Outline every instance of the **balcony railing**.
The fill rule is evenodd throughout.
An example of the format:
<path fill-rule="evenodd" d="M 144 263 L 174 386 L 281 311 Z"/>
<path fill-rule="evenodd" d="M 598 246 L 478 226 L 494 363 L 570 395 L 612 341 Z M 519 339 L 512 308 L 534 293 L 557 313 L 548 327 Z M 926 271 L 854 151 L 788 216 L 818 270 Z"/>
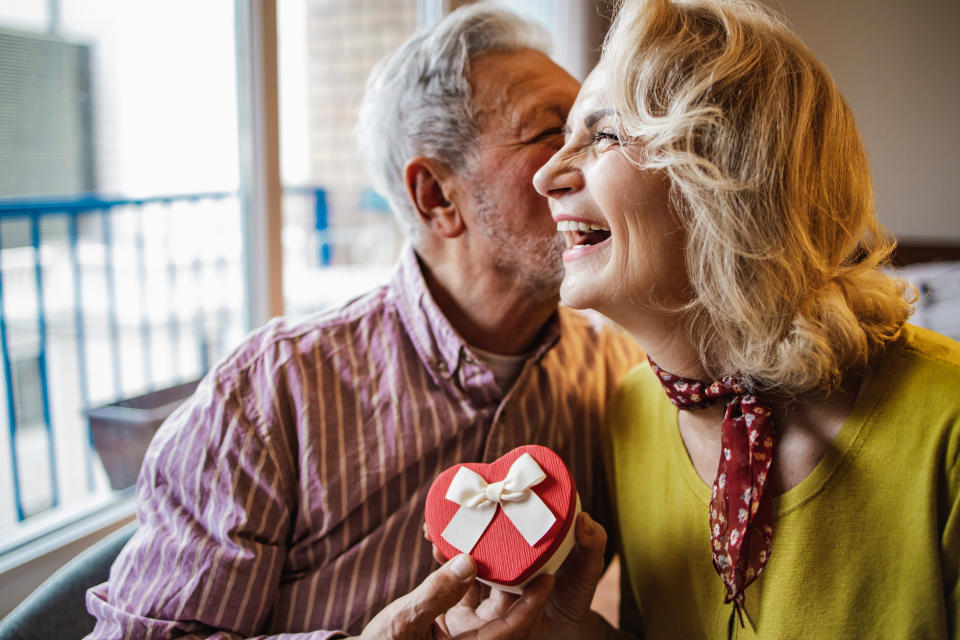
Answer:
<path fill-rule="evenodd" d="M 60 198 L 0 200 L 0 461 L 0 540 L 0 564 L 35 537 L 56 530 L 111 504 L 124 494 L 114 492 L 94 445 L 85 413 L 91 409 L 195 380 L 239 342 L 245 331 L 241 209 L 240 197 L 234 192 L 178 194 L 135 199 L 82 195 Z M 335 305 L 385 280 L 403 239 L 384 202 L 367 188 L 356 202 L 338 201 L 336 207 L 349 212 L 330 225 L 327 192 L 315 186 L 287 186 L 284 190 L 284 282 L 287 314 L 299 315 Z"/>
<path fill-rule="evenodd" d="M 0 355 L 2 359 L 0 455 L 9 461 L 8 472 L 0 474 L 0 531 L 61 505 L 73 506 L 109 491 L 102 468 L 94 452 L 84 411 L 91 407 L 197 378 L 243 334 L 240 205 L 236 193 L 220 192 L 128 199 L 91 196 L 57 199 L 0 200 Z"/>

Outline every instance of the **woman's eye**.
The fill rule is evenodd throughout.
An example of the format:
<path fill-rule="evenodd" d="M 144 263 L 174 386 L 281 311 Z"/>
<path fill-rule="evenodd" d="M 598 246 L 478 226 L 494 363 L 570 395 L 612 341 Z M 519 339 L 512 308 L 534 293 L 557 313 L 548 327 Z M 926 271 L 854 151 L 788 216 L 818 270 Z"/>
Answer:
<path fill-rule="evenodd" d="M 595 130 L 593 133 L 593 138 L 594 142 L 607 142 L 619 144 L 622 142 L 621 138 L 615 131 L 609 130 Z"/>

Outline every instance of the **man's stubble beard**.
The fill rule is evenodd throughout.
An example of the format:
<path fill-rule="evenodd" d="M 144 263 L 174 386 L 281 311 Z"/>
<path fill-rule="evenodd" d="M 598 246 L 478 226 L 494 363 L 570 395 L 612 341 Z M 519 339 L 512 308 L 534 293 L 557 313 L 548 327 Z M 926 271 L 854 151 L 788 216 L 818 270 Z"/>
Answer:
<path fill-rule="evenodd" d="M 564 275 L 562 253 L 565 248 L 565 242 L 560 233 L 544 236 L 537 236 L 522 230 L 515 234 L 510 232 L 505 225 L 497 222 L 503 220 L 503 212 L 498 212 L 496 207 L 483 190 L 475 194 L 476 218 L 481 234 L 497 249 L 492 255 L 494 266 L 502 272 L 509 274 L 524 293 L 539 301 L 558 299 L 560 285 Z"/>

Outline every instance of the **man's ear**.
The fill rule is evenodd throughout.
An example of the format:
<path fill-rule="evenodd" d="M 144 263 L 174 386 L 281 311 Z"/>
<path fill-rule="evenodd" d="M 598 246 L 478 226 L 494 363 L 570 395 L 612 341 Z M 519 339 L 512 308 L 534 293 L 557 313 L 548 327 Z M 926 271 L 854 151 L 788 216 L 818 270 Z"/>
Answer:
<path fill-rule="evenodd" d="M 455 203 L 448 198 L 447 191 L 453 175 L 446 167 L 434 159 L 419 156 L 409 160 L 404 169 L 404 178 L 409 196 L 424 223 L 428 225 L 433 232 L 443 237 L 450 238 L 459 236 L 464 230 L 463 220 Z"/>

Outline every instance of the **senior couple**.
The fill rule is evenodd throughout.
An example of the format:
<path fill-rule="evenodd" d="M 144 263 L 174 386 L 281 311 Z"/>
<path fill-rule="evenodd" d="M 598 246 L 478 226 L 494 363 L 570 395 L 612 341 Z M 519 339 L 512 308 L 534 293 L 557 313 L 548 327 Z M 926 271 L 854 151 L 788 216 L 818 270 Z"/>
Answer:
<path fill-rule="evenodd" d="M 391 638 L 660 638 L 956 638 L 960 590 L 960 344 L 906 323 L 910 308 L 907 287 L 880 270 L 893 247 L 874 216 L 868 165 L 850 112 L 825 69 L 776 17 L 744 0 L 633 0 L 620 7 L 598 65 L 582 87 L 548 59 L 542 32 L 506 10 L 485 4 L 460 9 L 380 62 L 369 80 L 357 131 L 373 177 L 406 228 L 409 241 L 390 283 L 336 310 L 298 321 L 271 321 L 213 369 L 192 398 L 160 428 L 137 484 L 140 528 L 86 604 L 99 621 L 91 638 Z M 470 556 L 458 556 L 437 569 L 421 529 L 426 492 L 437 473 L 459 462 L 492 461 L 518 445 L 548 445 L 571 467 L 586 513 L 576 523 L 576 546 L 557 575 L 538 578 L 518 597 L 478 588 Z M 622 556 L 622 628 L 616 631 L 588 607 L 606 559 L 614 550 Z M 571 310 L 597 309 L 616 326 Z"/>

